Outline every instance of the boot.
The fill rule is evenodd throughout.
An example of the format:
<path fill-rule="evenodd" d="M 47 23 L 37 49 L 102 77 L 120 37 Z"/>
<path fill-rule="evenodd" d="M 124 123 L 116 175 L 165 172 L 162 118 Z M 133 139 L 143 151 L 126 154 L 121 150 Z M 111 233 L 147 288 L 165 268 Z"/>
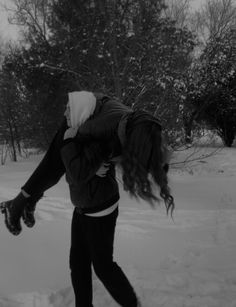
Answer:
<path fill-rule="evenodd" d="M 24 222 L 27 227 L 32 228 L 35 224 L 35 217 L 34 215 L 36 207 L 37 202 L 42 198 L 43 194 L 40 194 L 40 195 L 32 197 L 27 198 L 27 203 L 24 208 L 22 215 L 22 218 Z"/>
<path fill-rule="evenodd" d="M 27 227 L 32 228 L 35 224 L 35 219 L 34 212 L 35 214 L 36 203 L 32 204 L 31 203 L 27 203 L 22 213 L 22 218 L 24 222 Z"/>
<path fill-rule="evenodd" d="M 3 214 L 4 214 L 5 218 L 5 223 L 8 230 L 14 235 L 19 235 L 22 230 L 20 219 L 22 215 L 25 206 L 27 202 L 27 198 L 24 197 L 22 193 L 19 193 L 14 199 L 0 203 L 0 209 Z"/>
<path fill-rule="evenodd" d="M 19 193 L 15 199 L 7 201 L 0 203 L 0 210 L 5 216 L 5 222 L 6 226 L 10 232 L 14 235 L 19 235 L 22 230 L 21 222 L 20 220 L 22 216 L 22 218 L 24 222 L 27 227 L 33 227 L 35 223 L 35 219 L 34 214 L 37 201 L 42 197 L 42 195 L 35 197 L 30 197 L 26 198 L 22 193 Z"/>

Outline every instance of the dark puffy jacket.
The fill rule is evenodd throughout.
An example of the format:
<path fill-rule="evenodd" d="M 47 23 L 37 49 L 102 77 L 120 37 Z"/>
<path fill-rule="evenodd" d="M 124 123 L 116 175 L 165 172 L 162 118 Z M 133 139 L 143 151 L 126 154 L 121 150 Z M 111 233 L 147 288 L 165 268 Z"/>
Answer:
<path fill-rule="evenodd" d="M 91 168 L 88 177 L 86 173 L 89 169 L 91 160 L 94 166 L 94 159 L 93 154 L 97 155 L 97 151 L 99 146 L 91 143 L 90 146 L 83 144 L 80 150 L 80 161 L 84 161 L 80 165 L 85 172 L 80 174 L 79 183 L 77 184 L 73 181 L 73 177 L 68 173 L 67 179 L 70 186 L 72 201 L 76 206 L 80 206 L 85 211 L 85 207 L 87 207 L 87 212 L 94 212 L 102 209 L 119 200 L 119 192 L 117 183 L 115 179 L 115 173 L 114 166 L 112 166 L 108 174 L 109 175 L 104 181 L 104 178 L 100 178 L 94 174 L 94 178 L 91 177 Z M 66 120 L 64 120 L 52 141 L 45 155 L 40 163 L 22 188 L 24 191 L 33 196 L 42 194 L 57 183 L 66 172 L 66 168 L 62 159 L 61 152 L 61 148 L 65 147 L 63 150 L 64 160 L 68 159 L 69 162 L 71 158 L 75 153 L 72 148 L 72 145 L 62 146 L 66 143 L 62 140 L 67 127 Z M 90 150 L 92 147 L 96 147 L 95 151 Z M 82 158 L 82 151 L 85 156 Z M 107 159 L 107 155 L 103 159 Z M 95 166 L 98 168 L 100 164 Z"/>
<path fill-rule="evenodd" d="M 95 94 L 97 101 L 97 105 L 93 116 L 82 125 L 80 129 L 81 134 L 88 136 L 91 138 L 99 140 L 103 139 L 109 141 L 109 145 L 111 149 L 119 151 L 120 150 L 119 143 L 119 139 L 117 133 L 117 128 L 121 118 L 126 114 L 131 112 L 131 109 L 120 103 L 115 100 L 113 100 L 108 97 L 101 94 Z M 65 131 L 68 127 L 65 118 L 53 139 L 45 155 L 40 163 L 22 188 L 30 195 L 39 195 L 56 184 L 65 173 L 65 169 L 64 164 L 61 158 L 60 150 L 63 143 L 63 138 Z"/>
<path fill-rule="evenodd" d="M 109 153 L 105 144 L 89 141 L 88 143 L 78 142 L 76 138 L 67 140 L 61 150 L 61 155 L 66 171 L 66 179 L 70 188 L 70 194 L 72 203 L 83 213 L 92 213 L 100 211 L 109 207 L 119 200 L 119 191 L 117 182 L 115 178 L 115 168 L 112 163 L 105 177 L 100 177 L 95 174 L 103 161 L 108 159 Z"/>

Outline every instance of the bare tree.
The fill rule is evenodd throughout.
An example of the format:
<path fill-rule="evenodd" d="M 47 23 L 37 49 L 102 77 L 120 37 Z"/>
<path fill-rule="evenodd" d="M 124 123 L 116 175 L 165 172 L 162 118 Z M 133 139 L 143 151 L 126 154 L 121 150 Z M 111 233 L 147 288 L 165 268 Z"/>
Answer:
<path fill-rule="evenodd" d="M 50 8 L 50 0 L 11 0 L 11 5 L 7 5 L 3 6 L 9 14 L 9 23 L 17 25 L 22 27 L 22 31 L 25 37 L 29 36 L 31 32 L 32 33 L 37 33 L 38 37 L 43 40 L 47 42 L 48 34 L 49 34 L 48 29 L 48 16 L 49 16 L 48 12 Z"/>
<path fill-rule="evenodd" d="M 181 28 L 188 25 L 189 24 L 190 10 L 190 5 L 192 0 L 165 0 L 166 8 L 163 14 L 164 16 L 176 21 L 177 26 L 181 27 Z"/>
<path fill-rule="evenodd" d="M 209 38 L 220 37 L 224 36 L 229 30 L 236 28 L 236 5 L 234 0 L 206 0 L 206 1 L 199 10 L 194 13 L 191 19 L 191 24 L 192 28 L 197 32 L 200 38 L 204 45 L 205 45 Z"/>

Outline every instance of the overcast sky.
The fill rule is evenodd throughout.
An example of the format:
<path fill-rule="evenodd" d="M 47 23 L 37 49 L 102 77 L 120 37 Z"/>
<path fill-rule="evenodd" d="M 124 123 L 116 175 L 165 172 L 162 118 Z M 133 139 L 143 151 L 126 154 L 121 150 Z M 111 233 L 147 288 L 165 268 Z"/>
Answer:
<path fill-rule="evenodd" d="M 16 39 L 17 37 L 17 27 L 12 25 L 9 25 L 7 18 L 7 14 L 2 6 L 3 4 L 10 5 L 11 3 L 11 1 L 9 0 L 0 0 L 0 36 L 1 36 L 7 39 L 7 38 L 11 39 Z"/>
<path fill-rule="evenodd" d="M 1 36 L 6 39 L 17 39 L 17 27 L 9 24 L 7 18 L 7 14 L 1 5 L 4 4 L 9 5 L 7 6 L 11 5 L 11 0 L 0 0 L 0 36 Z M 193 8 L 197 8 L 200 7 L 201 3 L 205 1 L 203 0 L 192 0 L 192 4 Z"/>

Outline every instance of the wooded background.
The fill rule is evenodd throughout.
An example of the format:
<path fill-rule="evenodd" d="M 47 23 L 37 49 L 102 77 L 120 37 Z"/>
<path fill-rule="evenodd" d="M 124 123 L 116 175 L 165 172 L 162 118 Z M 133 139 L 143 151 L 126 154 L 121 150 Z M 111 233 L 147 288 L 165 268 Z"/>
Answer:
<path fill-rule="evenodd" d="M 118 98 L 125 104 L 135 109 L 145 109 L 161 119 L 169 145 L 191 143 L 194 135 L 205 129 L 212 130 L 220 136 L 226 146 L 232 146 L 236 132 L 236 8 L 234 0 L 206 0 L 202 7 L 196 11 L 191 10 L 190 0 L 72 0 L 11 0 L 11 4 L 8 8 L 10 22 L 19 26 L 22 31 L 18 41 L 13 43 L 1 40 L 0 59 L 0 143 L 10 148 L 13 160 L 26 148 L 34 147 L 46 149 L 62 119 L 69 92 L 76 90 L 99 91 Z"/>

